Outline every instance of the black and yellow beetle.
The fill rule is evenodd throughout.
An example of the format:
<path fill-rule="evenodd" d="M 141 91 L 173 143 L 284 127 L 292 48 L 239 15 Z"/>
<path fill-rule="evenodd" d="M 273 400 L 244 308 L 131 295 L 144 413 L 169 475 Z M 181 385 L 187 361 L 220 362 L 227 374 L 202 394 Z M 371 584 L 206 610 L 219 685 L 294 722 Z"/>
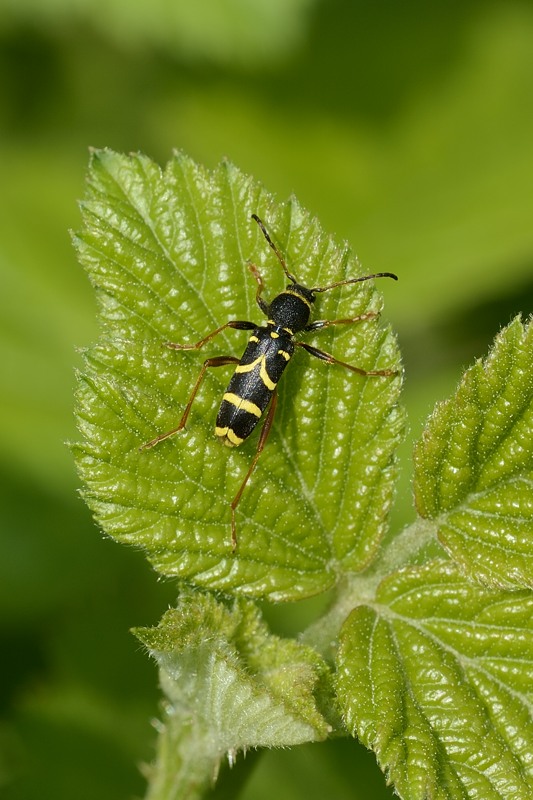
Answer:
<path fill-rule="evenodd" d="M 231 356 L 217 356 L 205 360 L 178 426 L 142 445 L 141 449 L 151 448 L 184 428 L 197 393 L 208 368 L 236 364 L 233 375 L 223 396 L 216 420 L 215 433 L 227 446 L 238 446 L 250 436 L 268 406 L 268 411 L 263 424 L 255 454 L 240 487 L 231 504 L 231 534 L 233 551 L 237 544 L 235 512 L 245 487 L 256 465 L 272 427 L 277 401 L 277 385 L 297 346 L 329 364 L 338 364 L 362 376 L 392 376 L 398 373 L 394 370 L 367 371 L 344 362 L 313 346 L 294 338 L 297 333 L 311 332 L 334 325 L 351 324 L 376 317 L 375 311 L 344 319 L 309 321 L 316 294 L 342 286 L 380 277 L 388 277 L 398 280 L 396 275 L 386 272 L 342 280 L 327 286 L 308 288 L 299 283 L 289 271 L 282 255 L 272 240 L 260 218 L 255 213 L 251 216 L 259 226 L 266 240 L 276 255 L 290 284 L 268 304 L 261 296 L 264 286 L 257 267 L 250 263 L 249 267 L 257 283 L 256 302 L 267 318 L 266 324 L 259 326 L 249 321 L 232 320 L 225 323 L 194 344 L 164 343 L 167 347 L 178 350 L 198 350 L 226 328 L 252 331 L 241 359 Z"/>

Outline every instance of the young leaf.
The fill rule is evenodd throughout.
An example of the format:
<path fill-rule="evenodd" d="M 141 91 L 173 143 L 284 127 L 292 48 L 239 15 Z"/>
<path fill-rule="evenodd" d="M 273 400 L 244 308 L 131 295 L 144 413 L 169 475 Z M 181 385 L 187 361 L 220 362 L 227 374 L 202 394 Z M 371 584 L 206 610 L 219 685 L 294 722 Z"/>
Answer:
<path fill-rule="evenodd" d="M 465 579 L 451 562 L 434 561 L 422 567 L 405 569 L 385 580 L 378 589 L 375 604 L 354 609 L 341 631 L 338 659 L 338 695 L 348 729 L 376 752 L 379 763 L 403 800 L 463 800 L 467 797 L 478 797 L 484 800 L 529 800 L 533 791 L 533 726 L 531 715 L 533 664 L 532 597 L 530 592 L 490 591 Z"/>
<path fill-rule="evenodd" d="M 364 271 L 346 247 L 339 248 L 294 200 L 277 206 L 262 187 L 225 162 L 211 173 L 178 153 L 163 171 L 147 158 L 99 151 L 92 154 L 87 198 L 83 205 L 84 230 L 76 239 L 79 255 L 97 291 L 104 331 L 98 344 L 86 352 L 86 368 L 80 379 L 77 414 L 85 441 L 75 448 L 88 502 L 104 531 L 118 540 L 143 547 L 157 570 L 202 586 L 279 599 L 294 599 L 329 588 L 343 571 L 360 569 L 372 560 L 385 530 L 395 474 L 393 454 L 403 428 L 403 415 L 397 407 L 400 377 L 364 377 L 314 359 L 299 348 L 279 387 L 278 411 L 268 441 L 237 510 L 238 549 L 232 553 L 229 505 L 245 475 L 258 443 L 259 429 L 240 448 L 221 448 L 213 435 L 214 419 L 231 370 L 210 369 L 193 405 L 186 429 L 151 450 L 139 451 L 139 445 L 176 426 L 205 357 L 242 354 L 247 339 L 242 331 L 226 330 L 198 351 L 172 351 L 160 345 L 164 342 L 194 343 L 230 319 L 264 322 L 255 300 L 257 285 L 246 264 L 251 260 L 262 271 L 267 302 L 286 285 L 286 278 L 251 215 L 261 216 L 300 282 L 318 287 Z M 400 369 L 394 336 L 374 318 L 352 325 L 337 325 L 308 335 L 308 341 L 363 369 Z M 341 319 L 379 310 L 381 302 L 371 281 L 317 295 L 315 318 Z"/>
<path fill-rule="evenodd" d="M 454 397 L 437 406 L 415 450 L 415 494 L 418 511 L 424 517 L 435 521 L 440 541 L 467 574 L 493 587 L 533 587 L 533 324 L 525 325 L 517 318 L 499 334 L 487 359 L 478 362 L 466 372 Z"/>
<path fill-rule="evenodd" d="M 325 738 L 331 729 L 317 709 L 313 693 L 328 674 L 326 666 L 314 651 L 291 640 L 283 640 L 270 634 L 261 620 L 254 604 L 244 599 L 236 600 L 231 608 L 225 607 L 211 596 L 186 591 L 180 598 L 177 608 L 166 612 L 157 628 L 135 630 L 136 634 L 159 664 L 161 683 L 167 699 L 158 748 L 158 761 L 152 772 L 150 797 L 169 799 L 203 795 L 202 789 L 208 788 L 217 773 L 221 760 L 226 757 L 233 763 L 238 752 L 253 747 L 286 746 Z M 188 795 L 193 786 L 197 794 Z"/>

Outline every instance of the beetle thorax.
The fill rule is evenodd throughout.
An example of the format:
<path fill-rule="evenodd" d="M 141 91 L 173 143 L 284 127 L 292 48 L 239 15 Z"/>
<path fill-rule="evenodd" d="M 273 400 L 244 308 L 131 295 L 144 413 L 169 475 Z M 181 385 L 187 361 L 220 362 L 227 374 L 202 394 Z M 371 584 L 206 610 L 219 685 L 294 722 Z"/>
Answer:
<path fill-rule="evenodd" d="M 269 307 L 269 317 L 275 324 L 295 332 L 303 330 L 309 321 L 312 305 L 315 299 L 314 295 L 306 288 L 297 284 L 291 284 L 282 292 L 273 299 Z"/>

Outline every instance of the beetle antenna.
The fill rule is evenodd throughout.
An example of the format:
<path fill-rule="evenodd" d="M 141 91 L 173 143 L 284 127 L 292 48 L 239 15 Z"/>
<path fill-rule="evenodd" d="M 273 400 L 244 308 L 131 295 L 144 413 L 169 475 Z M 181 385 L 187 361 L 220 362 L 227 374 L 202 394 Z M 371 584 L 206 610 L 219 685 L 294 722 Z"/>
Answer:
<path fill-rule="evenodd" d="M 311 293 L 323 292 L 345 285 L 382 277 L 388 277 L 398 281 L 398 278 L 395 274 L 387 272 L 381 272 L 359 277 L 343 280 L 324 287 L 315 287 L 310 289 Z"/>
<path fill-rule="evenodd" d="M 281 253 L 270 237 L 262 220 L 254 213 L 251 216 L 256 222 L 260 228 L 267 242 L 274 252 L 283 269 L 284 272 L 288 278 L 292 283 L 297 284 L 298 282 L 294 276 L 289 271 L 285 261 Z"/>

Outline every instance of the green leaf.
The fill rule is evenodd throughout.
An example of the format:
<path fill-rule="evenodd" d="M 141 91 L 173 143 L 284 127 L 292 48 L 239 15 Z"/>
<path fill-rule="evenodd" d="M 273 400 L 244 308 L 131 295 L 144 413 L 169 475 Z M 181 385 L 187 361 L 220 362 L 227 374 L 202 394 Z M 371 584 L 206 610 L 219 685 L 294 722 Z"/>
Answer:
<path fill-rule="evenodd" d="M 285 277 L 250 214 L 260 214 L 301 282 L 308 285 L 323 285 L 364 272 L 347 247 L 338 247 L 294 200 L 276 205 L 265 190 L 226 161 L 210 173 L 179 153 L 163 171 L 143 155 L 127 157 L 100 150 L 91 159 L 88 196 L 83 205 L 84 230 L 76 240 L 80 258 L 96 288 L 104 327 L 100 342 L 86 353 L 86 368 L 80 379 L 77 414 L 85 442 L 75 448 L 88 502 L 106 533 L 119 540 L 143 547 L 157 570 L 208 587 L 279 599 L 293 599 L 318 592 L 334 584 L 341 572 L 360 569 L 373 559 L 386 528 L 395 474 L 393 454 L 403 429 L 403 415 L 397 406 L 400 377 L 364 377 L 311 358 L 299 349 L 280 385 L 277 415 L 267 444 L 237 509 L 238 551 L 231 550 L 229 504 L 241 483 L 256 449 L 259 430 L 240 448 L 221 448 L 213 435 L 214 418 L 229 375 L 227 370 L 208 370 L 185 430 L 151 450 L 138 452 L 141 444 L 176 426 L 205 357 L 220 354 L 240 355 L 245 343 L 243 333 L 229 329 L 199 351 L 174 352 L 161 347 L 162 341 L 194 342 L 230 319 L 262 320 L 255 301 L 257 287 L 246 265 L 249 259 L 259 266 L 265 282 L 267 299 L 282 289 Z M 374 319 L 354 325 L 335 326 L 308 336 L 318 346 L 363 369 L 400 368 L 396 343 L 390 332 Z M 380 299 L 371 281 L 319 295 L 316 318 L 338 319 L 380 310 Z"/>
<path fill-rule="evenodd" d="M 224 756 L 233 764 L 238 751 L 254 747 L 287 746 L 325 738 L 332 729 L 317 709 L 313 693 L 327 676 L 326 665 L 313 650 L 291 640 L 283 640 L 269 633 L 253 603 L 240 598 L 229 609 L 208 595 L 185 591 L 176 608 L 168 611 L 156 628 L 135 630 L 136 634 L 159 664 L 161 684 L 168 700 L 158 746 L 159 759 L 151 777 L 151 798 L 189 797 L 185 787 L 195 786 L 199 797 L 212 781 Z"/>
<path fill-rule="evenodd" d="M 437 406 L 415 450 L 415 495 L 419 513 L 437 525 L 440 540 L 450 554 L 470 576 L 494 587 L 533 587 L 533 327 L 531 323 L 525 326 L 517 319 L 500 333 L 489 356 L 466 371 L 454 397 Z"/>
<path fill-rule="evenodd" d="M 533 666 L 532 597 L 530 592 L 490 591 L 465 579 L 453 564 L 437 560 L 422 567 L 406 569 L 385 580 L 378 590 L 375 604 L 359 607 L 351 613 L 341 632 L 338 660 L 338 695 L 348 729 L 376 753 L 379 762 L 403 800 L 450 800 L 478 797 L 487 800 L 528 800 L 533 792 L 533 723 L 531 713 Z"/>

